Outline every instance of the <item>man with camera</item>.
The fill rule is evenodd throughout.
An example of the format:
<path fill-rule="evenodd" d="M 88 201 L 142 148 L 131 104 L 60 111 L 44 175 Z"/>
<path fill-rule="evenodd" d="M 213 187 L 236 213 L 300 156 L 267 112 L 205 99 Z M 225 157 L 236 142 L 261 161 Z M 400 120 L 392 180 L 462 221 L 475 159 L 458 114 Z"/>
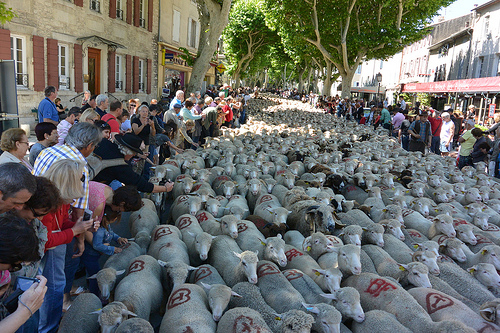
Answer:
<path fill-rule="evenodd" d="M 104 115 L 101 119 L 102 120 L 109 124 L 111 128 L 111 138 L 114 138 L 115 135 L 120 133 L 120 124 L 118 120 L 117 121 L 117 117 L 121 116 L 122 112 L 122 106 L 121 102 L 117 101 L 115 101 L 110 104 L 110 109 L 108 113 Z"/>

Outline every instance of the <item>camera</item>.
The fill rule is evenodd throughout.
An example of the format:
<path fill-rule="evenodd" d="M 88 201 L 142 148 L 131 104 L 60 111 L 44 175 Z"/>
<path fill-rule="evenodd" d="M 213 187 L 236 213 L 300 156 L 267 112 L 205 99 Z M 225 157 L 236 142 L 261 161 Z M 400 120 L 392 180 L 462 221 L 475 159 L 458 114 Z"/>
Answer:
<path fill-rule="evenodd" d="M 30 288 L 33 283 L 40 282 L 40 280 L 36 278 L 31 278 L 20 276 L 18 276 L 16 282 L 16 289 L 2 302 L 5 307 L 10 314 L 16 311 L 18 306 L 18 299 L 24 292 Z"/>
<path fill-rule="evenodd" d="M 154 116 L 149 116 L 150 121 L 151 120 L 154 120 Z"/>
<path fill-rule="evenodd" d="M 83 221 L 87 221 L 91 219 L 93 214 L 93 212 L 91 210 L 87 209 L 85 209 L 83 217 Z"/>

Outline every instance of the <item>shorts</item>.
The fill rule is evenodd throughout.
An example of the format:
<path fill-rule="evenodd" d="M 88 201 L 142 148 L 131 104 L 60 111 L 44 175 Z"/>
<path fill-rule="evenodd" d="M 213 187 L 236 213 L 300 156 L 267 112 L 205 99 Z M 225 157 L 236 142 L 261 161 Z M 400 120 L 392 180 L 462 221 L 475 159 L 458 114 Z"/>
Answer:
<path fill-rule="evenodd" d="M 450 152 L 451 150 L 451 141 L 448 146 L 449 147 L 446 147 L 446 143 L 445 141 L 441 141 L 440 144 L 440 151 L 443 152 Z"/>

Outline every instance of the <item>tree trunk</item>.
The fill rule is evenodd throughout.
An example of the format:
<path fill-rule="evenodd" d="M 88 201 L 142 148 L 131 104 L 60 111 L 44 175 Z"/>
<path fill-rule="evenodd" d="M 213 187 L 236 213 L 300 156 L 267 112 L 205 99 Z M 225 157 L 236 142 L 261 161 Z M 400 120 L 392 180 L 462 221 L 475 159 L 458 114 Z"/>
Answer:
<path fill-rule="evenodd" d="M 235 89 L 238 89 L 240 86 L 240 70 L 238 70 L 240 69 L 236 70 L 233 76 L 235 81 Z"/>
<path fill-rule="evenodd" d="M 325 72 L 325 77 L 322 94 L 328 96 L 330 96 L 331 92 L 331 87 L 332 85 L 331 80 L 332 68 L 332 64 L 330 61 L 326 61 L 326 65 L 325 69 L 326 73 Z"/>
<path fill-rule="evenodd" d="M 304 79 L 303 77 L 305 72 L 307 68 L 306 67 L 302 67 L 304 68 L 299 72 L 299 80 L 298 89 L 299 93 L 302 92 L 302 91 L 304 87 Z"/>
<path fill-rule="evenodd" d="M 190 80 L 186 88 L 187 94 L 201 89 L 205 76 L 210 67 L 210 62 L 217 48 L 217 43 L 220 36 L 228 21 L 229 11 L 231 7 L 231 0 L 223 0 L 222 6 L 218 4 L 215 0 L 197 0 L 197 4 L 201 27 L 198 48 L 198 55 L 194 63 Z"/>
<path fill-rule="evenodd" d="M 344 98 L 350 98 L 351 94 L 351 89 L 353 76 L 355 71 L 353 70 L 346 70 L 348 71 L 343 71 L 342 75 L 342 88 L 341 97 Z"/>

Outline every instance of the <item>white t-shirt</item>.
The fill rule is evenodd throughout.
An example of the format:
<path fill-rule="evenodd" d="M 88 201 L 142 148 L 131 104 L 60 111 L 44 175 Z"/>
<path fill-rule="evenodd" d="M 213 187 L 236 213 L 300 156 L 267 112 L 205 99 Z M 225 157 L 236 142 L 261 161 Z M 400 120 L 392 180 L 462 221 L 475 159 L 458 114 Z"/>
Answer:
<path fill-rule="evenodd" d="M 449 140 L 452 135 L 453 137 L 454 132 L 452 132 L 452 128 L 454 124 L 452 120 L 451 119 L 447 122 L 443 121 L 442 124 L 440 135 L 440 140 L 443 141 L 447 141 Z"/>

